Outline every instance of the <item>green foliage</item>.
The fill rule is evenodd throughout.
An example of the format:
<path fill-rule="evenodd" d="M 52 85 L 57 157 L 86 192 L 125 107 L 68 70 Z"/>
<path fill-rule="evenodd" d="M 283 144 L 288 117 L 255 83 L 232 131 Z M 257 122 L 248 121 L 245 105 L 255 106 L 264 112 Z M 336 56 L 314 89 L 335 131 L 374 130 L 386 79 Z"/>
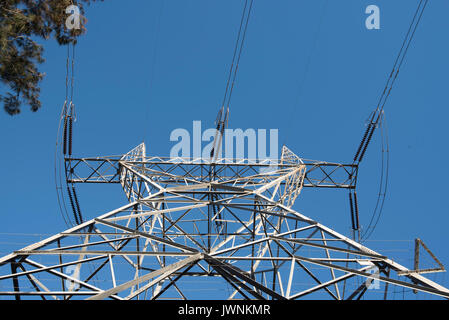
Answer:
<path fill-rule="evenodd" d="M 61 46 L 70 43 L 75 43 L 78 36 L 85 32 L 86 19 L 81 19 L 81 29 L 68 30 L 64 24 L 69 15 L 65 12 L 66 8 L 72 4 L 77 5 L 80 9 L 80 14 L 84 14 L 84 5 L 97 0 L 82 0 L 78 1 L 66 0 L 1 0 L 0 5 L 0 82 L 6 86 L 6 94 L 0 96 L 0 100 L 3 104 L 6 112 L 11 115 L 19 114 L 22 103 L 30 106 L 32 111 L 37 111 L 41 106 L 39 85 L 45 75 L 38 70 L 38 65 L 44 62 L 43 53 L 43 47 L 34 40 L 39 39 L 48 39 L 53 36 Z"/>

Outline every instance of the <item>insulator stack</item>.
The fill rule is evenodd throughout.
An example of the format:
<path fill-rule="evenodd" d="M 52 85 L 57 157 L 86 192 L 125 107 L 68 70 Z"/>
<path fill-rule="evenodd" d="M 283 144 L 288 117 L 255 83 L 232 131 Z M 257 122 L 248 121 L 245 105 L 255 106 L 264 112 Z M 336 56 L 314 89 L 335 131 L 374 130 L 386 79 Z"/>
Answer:
<path fill-rule="evenodd" d="M 73 120 L 71 116 L 70 116 L 68 120 L 68 152 L 70 157 L 72 154 L 72 142 L 73 124 Z"/>
<path fill-rule="evenodd" d="M 365 143 L 367 137 L 371 126 L 369 125 L 366 130 L 363 136 L 362 140 L 354 157 L 353 161 L 355 162 L 357 160 L 358 156 L 359 155 L 362 148 Z"/>
<path fill-rule="evenodd" d="M 363 149 L 358 161 L 361 162 L 363 158 L 369 144 L 372 138 L 373 134 L 375 130 L 376 125 L 374 124 L 371 125 L 371 130 L 369 134 Z"/>
<path fill-rule="evenodd" d="M 78 212 L 78 218 L 80 223 L 83 223 L 83 216 L 81 215 L 81 211 L 80 206 L 78 200 L 78 195 L 77 197 L 75 187 L 72 186 L 73 196 L 75 200 L 76 209 Z"/>
<path fill-rule="evenodd" d="M 63 133 L 63 154 L 66 155 L 67 153 L 67 118 L 66 116 L 64 120 Z"/>
<path fill-rule="evenodd" d="M 356 230 L 358 230 L 360 229 L 359 222 L 359 212 L 358 207 L 357 194 L 358 193 L 354 192 L 354 199 L 355 215 L 355 224 Z"/>
<path fill-rule="evenodd" d="M 354 214 L 354 205 L 353 201 L 352 194 L 353 193 L 349 192 L 349 197 L 350 209 L 351 215 L 352 229 L 355 230 L 356 230 Z"/>
<path fill-rule="evenodd" d="M 76 191 L 74 187 L 72 185 L 73 196 L 74 198 L 77 211 L 77 214 L 79 223 L 83 223 L 83 220 L 80 208 Z M 76 213 L 75 214 L 76 216 Z"/>
<path fill-rule="evenodd" d="M 67 190 L 69 198 L 70 203 L 72 208 L 73 213 L 75 218 L 76 224 L 79 224 L 78 216 L 77 215 L 75 205 L 74 203 L 72 194 L 70 189 L 68 185 L 67 187 Z"/>

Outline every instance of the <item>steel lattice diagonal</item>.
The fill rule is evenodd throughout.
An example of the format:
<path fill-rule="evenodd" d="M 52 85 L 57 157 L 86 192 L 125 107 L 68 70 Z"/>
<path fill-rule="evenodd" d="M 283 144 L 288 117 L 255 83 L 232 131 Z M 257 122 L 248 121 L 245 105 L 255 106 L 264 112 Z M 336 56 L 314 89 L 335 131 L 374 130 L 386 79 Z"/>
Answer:
<path fill-rule="evenodd" d="M 117 160 L 114 174 L 122 185 L 129 203 L 70 229 L 0 258 L 0 298 L 5 299 L 121 299 L 294 299 L 307 298 L 352 299 L 369 298 L 376 292 L 375 298 L 389 298 L 388 288 L 401 287 L 449 299 L 449 290 L 388 258 L 340 234 L 292 208 L 293 204 L 307 180 L 308 164 L 284 147 L 280 161 L 273 163 L 228 163 L 224 161 L 206 164 L 200 159 L 180 159 L 170 162 L 145 155 L 145 146 L 141 145 Z M 71 165 L 78 166 L 78 161 L 71 160 Z"/>

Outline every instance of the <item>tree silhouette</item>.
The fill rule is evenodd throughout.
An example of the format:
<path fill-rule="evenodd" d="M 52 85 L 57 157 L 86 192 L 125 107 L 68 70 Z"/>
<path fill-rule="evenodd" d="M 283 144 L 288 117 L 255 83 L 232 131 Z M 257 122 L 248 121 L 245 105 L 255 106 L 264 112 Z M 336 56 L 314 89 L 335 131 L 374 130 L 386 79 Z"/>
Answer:
<path fill-rule="evenodd" d="M 70 43 L 76 43 L 77 37 L 85 32 L 84 5 L 103 0 L 81 0 L 77 1 L 67 0 L 1 0 L 0 5 L 0 82 L 6 86 L 6 93 L 0 95 L 0 100 L 3 104 L 6 112 L 12 116 L 20 113 L 22 104 L 30 105 L 32 111 L 37 111 L 41 106 L 39 85 L 45 75 L 38 70 L 38 65 L 44 63 L 43 52 L 43 46 L 35 41 L 39 39 L 48 39 L 53 36 L 60 45 L 66 45 Z M 80 17 L 80 27 L 68 29 L 65 23 L 71 14 L 65 11 L 71 4 L 79 7 Z"/>

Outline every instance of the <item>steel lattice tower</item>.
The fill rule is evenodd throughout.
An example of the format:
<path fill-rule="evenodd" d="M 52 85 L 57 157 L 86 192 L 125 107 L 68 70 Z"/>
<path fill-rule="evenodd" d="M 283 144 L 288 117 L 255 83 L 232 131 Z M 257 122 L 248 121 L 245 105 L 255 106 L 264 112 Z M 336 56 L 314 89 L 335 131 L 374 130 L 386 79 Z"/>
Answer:
<path fill-rule="evenodd" d="M 348 299 L 369 297 L 370 288 L 377 280 L 387 299 L 388 286 L 398 286 L 448 298 L 449 290 L 422 276 L 420 270 L 411 270 L 291 208 L 303 187 L 354 189 L 357 166 L 323 162 L 303 160 L 284 146 L 279 161 L 267 163 L 247 160 L 221 159 L 209 163 L 201 159 L 172 159 L 146 156 L 145 145 L 141 145 L 121 157 L 69 158 L 65 160 L 69 183 L 120 183 L 130 203 L 112 211 L 8 255 L 0 259 L 0 296 L 14 298 L 79 299 L 190 299 L 188 287 L 198 290 L 216 289 L 211 296 L 207 291 L 200 297 L 207 299 L 293 299 L 314 297 L 313 293 L 324 292 L 319 298 Z M 372 273 L 374 265 L 380 273 Z"/>
<path fill-rule="evenodd" d="M 253 2 L 245 2 L 224 99 L 216 121 L 217 131 L 210 160 L 177 158 L 147 157 L 144 143 L 120 157 L 72 158 L 72 122 L 75 116 L 73 103 L 68 97 L 68 78 L 73 88 L 73 53 L 71 77 L 69 77 L 69 55 L 67 61 L 66 100 L 61 117 L 64 121 L 63 140 L 64 168 L 68 190 L 77 225 L 65 231 L 0 258 L 0 297 L 20 299 L 24 298 L 61 299 L 200 299 L 295 299 L 304 298 L 359 299 L 381 291 L 381 298 L 389 298 L 388 287 L 398 287 L 449 298 L 449 290 L 421 275 L 425 273 L 445 270 L 420 239 L 416 239 L 415 255 L 419 258 L 419 244 L 423 246 L 441 267 L 437 269 L 419 269 L 418 258 L 412 270 L 292 209 L 303 187 L 349 189 L 351 208 L 357 211 L 355 194 L 358 168 L 376 128 L 382 123 L 384 107 L 427 3 L 420 2 L 379 102 L 371 117 L 361 143 L 351 165 L 301 159 L 285 146 L 278 160 L 225 159 L 217 156 L 221 146 L 221 136 L 228 123 L 230 102 Z M 74 186 L 82 183 L 121 184 L 129 203 L 83 223 Z M 353 230 L 359 230 L 359 224 L 353 222 Z M 191 295 L 192 289 L 199 290 L 199 295 Z M 358 217 L 351 212 L 354 221 Z"/>

